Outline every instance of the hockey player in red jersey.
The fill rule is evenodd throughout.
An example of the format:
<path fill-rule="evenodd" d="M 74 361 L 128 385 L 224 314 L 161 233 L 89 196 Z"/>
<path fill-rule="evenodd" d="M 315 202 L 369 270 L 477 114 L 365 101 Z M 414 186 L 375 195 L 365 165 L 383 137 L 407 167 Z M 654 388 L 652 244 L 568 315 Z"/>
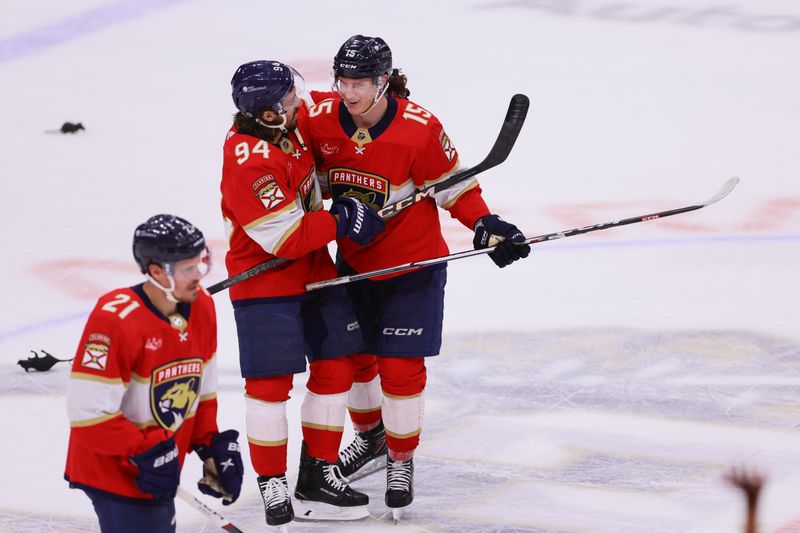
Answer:
<path fill-rule="evenodd" d="M 334 58 L 335 96 L 316 103 L 309 111 L 308 142 L 314 152 L 322 186 L 335 201 L 348 197 L 357 198 L 377 210 L 411 196 L 417 190 L 448 178 L 459 168 L 458 152 L 434 114 L 407 98 L 406 77 L 393 68 L 391 51 L 382 38 L 354 35 L 343 44 Z M 388 446 L 386 505 L 397 510 L 410 504 L 413 498 L 413 455 L 420 437 L 426 378 L 425 357 L 437 355 L 440 349 L 446 264 L 442 264 L 398 275 L 348 284 L 368 348 L 365 354 L 357 356 L 359 367 L 347 402 L 357 434 L 355 441 L 340 454 L 340 469 L 347 476 L 378 462 Z M 486 248 L 492 238 L 503 242 L 489 255 L 500 268 L 528 255 L 530 249 L 522 233 L 515 226 L 490 213 L 475 179 L 460 183 L 406 209 L 386 222 L 386 229 L 365 247 L 339 239 L 339 271 L 344 275 L 445 255 L 449 253 L 440 228 L 438 206 L 444 209 L 475 233 L 475 248 Z"/>
<path fill-rule="evenodd" d="M 346 520 L 367 517 L 368 496 L 351 489 L 342 479 L 336 465 L 346 410 L 346 394 L 352 384 L 354 368 L 348 355 L 363 350 L 363 341 L 352 305 L 344 289 L 306 293 L 305 284 L 337 275 L 326 245 L 338 237 L 358 247 L 369 243 L 384 225 L 372 208 L 350 197 L 333 203 L 332 212 L 322 210 L 322 198 L 315 176 L 314 158 L 306 145 L 302 129 L 307 109 L 299 95 L 301 78 L 291 67 L 276 61 L 256 61 L 239 66 L 231 81 L 233 100 L 238 111 L 225 141 L 222 182 L 222 211 L 228 231 L 230 249 L 225 260 L 231 277 L 275 256 L 292 260 L 230 288 L 238 335 L 241 372 L 245 379 L 248 441 L 269 525 L 282 525 L 293 519 L 296 510 L 298 518 Z M 288 428 L 286 405 L 295 374 L 306 371 L 306 358 L 310 363 L 310 374 L 301 413 L 303 437 L 300 468 L 293 506 L 286 481 Z"/>
<path fill-rule="evenodd" d="M 67 393 L 67 407 L 71 427 L 65 475 L 71 487 L 83 489 L 92 501 L 103 532 L 175 532 L 174 499 L 185 454 L 194 450 L 204 462 L 199 489 L 230 504 L 239 497 L 243 471 L 236 430 L 217 431 L 216 321 L 213 300 L 198 284 L 210 265 L 203 234 L 185 220 L 171 215 L 154 215 L 135 230 L 132 253 L 147 281 L 139 285 L 115 290 L 101 297 L 88 319 L 72 367 Z"/>

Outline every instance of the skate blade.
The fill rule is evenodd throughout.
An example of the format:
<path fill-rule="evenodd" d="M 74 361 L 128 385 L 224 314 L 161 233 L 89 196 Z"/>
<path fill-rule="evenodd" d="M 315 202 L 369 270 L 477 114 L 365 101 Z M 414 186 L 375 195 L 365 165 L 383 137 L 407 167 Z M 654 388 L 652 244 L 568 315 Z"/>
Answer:
<path fill-rule="evenodd" d="M 358 480 L 378 471 L 385 469 L 387 465 L 387 455 L 384 454 L 369 461 L 360 469 L 352 474 L 347 479 L 348 484 L 356 480 Z"/>
<path fill-rule="evenodd" d="M 402 515 L 402 508 L 394 508 L 396 509 L 392 509 L 392 515 L 395 526 L 399 521 Z"/>
<path fill-rule="evenodd" d="M 369 511 L 367 506 L 342 507 L 324 503 L 295 499 L 293 505 L 295 513 L 295 520 L 304 521 L 346 521 L 357 520 L 369 517 Z"/>

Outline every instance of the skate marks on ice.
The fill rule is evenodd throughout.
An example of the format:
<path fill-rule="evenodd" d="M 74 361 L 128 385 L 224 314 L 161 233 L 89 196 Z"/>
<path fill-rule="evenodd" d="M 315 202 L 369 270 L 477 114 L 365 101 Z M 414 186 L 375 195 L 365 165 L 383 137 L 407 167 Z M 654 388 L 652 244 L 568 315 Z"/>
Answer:
<path fill-rule="evenodd" d="M 800 468 L 799 450 L 800 345 L 787 339 L 738 331 L 559 330 L 532 332 L 495 332 L 447 338 L 442 355 L 429 360 L 429 381 L 422 444 L 416 456 L 415 498 L 396 527 L 383 501 L 386 479 L 384 470 L 354 482 L 353 487 L 370 495 L 370 518 L 345 524 L 292 522 L 289 529 L 295 533 L 319 531 L 420 531 L 457 532 L 514 531 L 562 533 L 738 531 L 742 508 L 739 495 L 727 487 L 721 477 L 728 465 L 748 462 L 762 467 L 770 477 L 765 496 L 764 533 L 772 533 L 798 516 L 780 514 L 783 502 L 774 502 L 770 487 L 788 486 Z M 20 422 L 40 419 L 53 410 L 63 410 L 62 396 L 68 369 L 57 366 L 47 373 L 26 373 L 17 367 L 2 376 L 1 392 L 26 401 L 15 404 Z M 93 523 L 51 512 L 38 515 L 7 509 L 0 516 L 0 530 L 65 531 L 93 530 Z M 264 531 L 263 505 L 254 492 L 228 508 L 214 507 L 245 531 Z M 178 532 L 218 531 L 189 508 L 179 514 Z M 59 455 L 47 469 L 55 483 L 63 458 Z M 231 389 L 242 386 L 235 370 L 223 380 Z M 289 483 L 293 489 L 296 478 L 296 462 L 290 461 Z M 57 441 L 56 435 L 39 429 L 37 435 Z M 184 481 L 188 488 L 193 484 L 193 470 Z"/>
<path fill-rule="evenodd" d="M 437 522 L 453 525 L 460 522 L 521 528 L 533 531 L 617 531 L 660 532 L 688 531 L 703 525 L 715 531 L 736 531 L 741 508 L 721 477 L 727 465 L 747 462 L 763 466 L 777 483 L 800 470 L 796 453 L 799 443 L 800 346 L 790 340 L 739 331 L 697 331 L 577 330 L 528 333 L 500 332 L 447 339 L 443 355 L 430 362 L 427 412 L 416 483 L 419 501 L 429 498 L 440 503 Z M 784 524 L 793 516 L 776 513 L 771 522 Z"/>

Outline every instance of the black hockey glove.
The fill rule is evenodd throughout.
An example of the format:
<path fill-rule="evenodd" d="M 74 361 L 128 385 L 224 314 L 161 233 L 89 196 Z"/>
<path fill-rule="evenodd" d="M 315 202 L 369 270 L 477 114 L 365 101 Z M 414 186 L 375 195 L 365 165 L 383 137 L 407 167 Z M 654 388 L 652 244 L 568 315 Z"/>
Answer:
<path fill-rule="evenodd" d="M 522 232 L 514 225 L 504 221 L 497 215 L 490 214 L 479 219 L 475 226 L 475 235 L 473 241 L 474 249 L 481 249 L 492 246 L 492 237 L 500 242 L 494 250 L 488 254 L 497 266 L 502 268 L 521 258 L 527 257 L 530 252 L 530 244 L 513 244 L 524 242 L 526 239 Z"/>
<path fill-rule="evenodd" d="M 370 243 L 376 235 L 384 230 L 385 226 L 384 222 L 373 208 L 351 197 L 341 196 L 334 200 L 329 212 L 334 215 L 338 215 L 337 230 L 337 238 L 347 237 L 359 245 L 365 245 Z"/>
<path fill-rule="evenodd" d="M 235 430 L 229 430 L 215 434 L 209 447 L 201 446 L 196 449 L 196 453 L 203 461 L 203 476 L 198 482 L 198 489 L 204 494 L 217 498 L 223 498 L 223 505 L 229 505 L 237 500 L 240 494 L 243 477 L 243 465 L 240 452 L 240 448 L 237 440 L 239 433 Z"/>
<path fill-rule="evenodd" d="M 172 436 L 141 453 L 130 457 L 129 460 L 138 467 L 139 473 L 136 479 L 136 485 L 144 492 L 152 494 L 155 499 L 171 499 L 175 497 L 180 480 L 180 465 L 178 449 Z"/>

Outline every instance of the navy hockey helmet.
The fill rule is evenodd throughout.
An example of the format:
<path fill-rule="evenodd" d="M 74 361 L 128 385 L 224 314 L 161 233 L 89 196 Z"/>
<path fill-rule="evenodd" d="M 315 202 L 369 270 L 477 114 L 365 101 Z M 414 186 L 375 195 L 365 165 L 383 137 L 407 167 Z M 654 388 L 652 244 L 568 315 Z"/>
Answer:
<path fill-rule="evenodd" d="M 164 265 L 195 257 L 206 250 L 206 245 L 204 237 L 201 231 L 186 220 L 176 216 L 167 214 L 160 214 L 152 217 L 136 228 L 133 240 L 133 255 L 142 272 L 147 273 L 148 265 L 153 264 Z"/>
<path fill-rule="evenodd" d="M 371 37 L 358 34 L 351 37 L 342 45 L 334 58 L 333 72 L 334 78 L 355 78 L 376 77 L 386 73 L 390 73 L 392 68 L 392 56 L 390 48 L 381 37 Z"/>
<path fill-rule="evenodd" d="M 268 108 L 280 113 L 282 112 L 281 101 L 291 90 L 295 82 L 292 68 L 278 61 L 260 60 L 241 65 L 233 75 L 231 82 L 233 101 L 237 109 L 250 118 L 257 118 L 260 113 Z"/>

